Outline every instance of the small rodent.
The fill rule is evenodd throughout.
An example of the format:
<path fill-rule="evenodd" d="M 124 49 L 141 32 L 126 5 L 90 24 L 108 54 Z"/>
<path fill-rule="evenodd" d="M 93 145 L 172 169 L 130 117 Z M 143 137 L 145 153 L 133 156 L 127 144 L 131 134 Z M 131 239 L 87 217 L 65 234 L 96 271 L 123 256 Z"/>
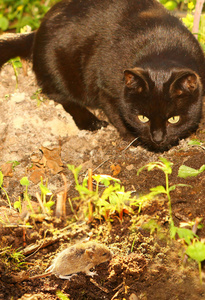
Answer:
<path fill-rule="evenodd" d="M 35 279 L 47 276 L 53 274 L 62 279 L 69 279 L 77 273 L 82 272 L 87 273 L 85 274 L 89 276 L 93 276 L 97 273 L 89 270 L 97 265 L 98 265 L 111 259 L 112 258 L 112 254 L 108 247 L 103 244 L 98 243 L 93 241 L 88 241 L 90 242 L 85 242 L 76 244 L 64 250 L 57 255 L 50 267 L 46 269 L 46 273 L 39 275 L 33 276 L 28 279 Z"/>

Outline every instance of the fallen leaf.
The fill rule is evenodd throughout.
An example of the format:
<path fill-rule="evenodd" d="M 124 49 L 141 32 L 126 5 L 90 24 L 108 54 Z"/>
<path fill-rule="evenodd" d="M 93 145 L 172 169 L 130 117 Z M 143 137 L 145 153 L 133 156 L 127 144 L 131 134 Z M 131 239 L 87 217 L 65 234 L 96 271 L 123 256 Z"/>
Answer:
<path fill-rule="evenodd" d="M 60 156 L 61 152 L 61 147 L 56 148 L 52 149 L 48 149 L 48 148 L 42 146 L 41 149 L 43 153 L 43 156 L 41 160 L 45 166 L 46 166 L 51 170 L 53 174 L 56 174 L 62 171 L 63 169 L 63 164 Z"/>
<path fill-rule="evenodd" d="M 111 165 L 111 167 L 110 167 L 113 173 L 112 175 L 114 176 L 118 175 L 121 171 L 121 167 L 118 165 Z"/>
<path fill-rule="evenodd" d="M 13 170 L 12 166 L 13 168 L 13 163 L 5 163 L 1 166 L 1 170 L 4 176 L 7 177 L 12 177 L 13 175 Z"/>
<path fill-rule="evenodd" d="M 40 169 L 37 169 L 33 171 L 30 176 L 29 179 L 31 181 L 35 184 L 39 183 L 41 181 L 41 177 L 44 178 L 45 178 L 45 174 L 44 170 Z"/>

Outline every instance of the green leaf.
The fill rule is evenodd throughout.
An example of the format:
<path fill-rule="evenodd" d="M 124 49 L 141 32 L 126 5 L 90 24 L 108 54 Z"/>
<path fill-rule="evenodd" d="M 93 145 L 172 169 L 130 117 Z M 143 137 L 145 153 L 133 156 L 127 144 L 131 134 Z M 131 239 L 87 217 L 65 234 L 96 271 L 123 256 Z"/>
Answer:
<path fill-rule="evenodd" d="M 184 239 L 187 244 L 189 245 L 193 239 L 196 235 L 192 230 L 184 228 L 177 228 L 177 233 L 180 239 Z"/>
<path fill-rule="evenodd" d="M 56 293 L 57 297 L 61 300 L 70 300 L 70 298 L 69 298 L 62 292 L 58 290 L 57 292 L 56 290 Z"/>
<path fill-rule="evenodd" d="M 82 166 L 79 166 L 75 168 L 75 166 L 73 165 L 67 164 L 68 169 L 72 172 L 74 173 L 74 172 L 78 174 L 82 168 Z"/>
<path fill-rule="evenodd" d="M 158 194 L 165 193 L 166 194 L 167 193 L 165 188 L 163 187 L 165 186 L 156 186 L 158 187 L 154 187 L 150 189 L 150 191 L 156 193 L 156 196 Z"/>
<path fill-rule="evenodd" d="M 186 250 L 186 254 L 190 257 L 198 262 L 203 262 L 201 261 L 205 260 L 205 244 L 199 241 L 197 241 L 191 245 L 188 246 Z"/>
<path fill-rule="evenodd" d="M 95 180 L 99 183 L 100 182 L 106 186 L 109 186 L 110 182 L 110 181 L 119 182 L 120 182 L 120 180 L 109 175 L 100 174 L 98 175 L 94 175 L 93 178 Z"/>
<path fill-rule="evenodd" d="M 177 3 L 174 1 L 166 1 L 168 2 L 164 4 L 165 8 L 169 10 L 173 10 L 177 7 Z"/>
<path fill-rule="evenodd" d="M 177 232 L 178 227 L 172 226 L 170 226 L 170 233 L 171 239 L 174 239 Z"/>
<path fill-rule="evenodd" d="M 40 185 L 39 183 L 39 186 L 41 190 L 42 194 L 47 195 L 51 195 L 52 193 L 50 190 L 41 183 Z"/>
<path fill-rule="evenodd" d="M 86 187 L 79 185 L 78 184 L 75 188 L 78 192 L 83 194 L 86 195 L 90 195 L 91 196 L 95 194 L 95 192 L 91 191 Z"/>
<path fill-rule="evenodd" d="M 29 186 L 30 182 L 29 184 L 29 181 L 27 177 L 23 177 L 20 181 L 20 184 L 23 186 Z"/>
<path fill-rule="evenodd" d="M 163 162 L 164 166 L 162 169 L 165 173 L 170 174 L 172 173 L 172 167 L 173 163 L 172 163 L 166 159 L 162 157 L 158 158 Z"/>
<path fill-rule="evenodd" d="M 18 209 L 20 213 L 21 211 L 21 202 L 22 201 L 18 200 L 14 202 L 14 209 Z"/>
<path fill-rule="evenodd" d="M 55 203 L 54 201 L 49 201 L 45 203 L 44 202 L 44 206 L 47 208 L 51 208 Z"/>
<path fill-rule="evenodd" d="M 202 143 L 198 140 L 191 140 L 188 142 L 188 146 L 189 145 L 193 146 L 196 145 L 200 146 L 201 144 Z"/>
<path fill-rule="evenodd" d="M 0 16 L 0 29 L 3 31 L 7 30 L 9 25 L 9 23 L 8 19 L 2 16 L 1 18 Z"/>
<path fill-rule="evenodd" d="M 180 167 L 178 171 L 178 177 L 186 178 L 189 177 L 194 177 L 198 175 L 204 171 L 205 169 L 205 165 L 204 165 L 199 169 L 198 170 L 184 165 L 180 166 Z"/>

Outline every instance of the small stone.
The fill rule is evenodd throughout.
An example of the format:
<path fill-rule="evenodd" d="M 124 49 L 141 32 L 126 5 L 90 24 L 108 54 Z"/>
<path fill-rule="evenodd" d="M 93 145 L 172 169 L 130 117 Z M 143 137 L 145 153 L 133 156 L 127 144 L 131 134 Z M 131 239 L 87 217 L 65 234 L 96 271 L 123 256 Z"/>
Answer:
<path fill-rule="evenodd" d="M 15 94 L 11 94 L 11 101 L 12 101 L 16 103 L 20 103 L 24 101 L 25 99 L 25 93 L 13 93 Z"/>
<path fill-rule="evenodd" d="M 129 171 L 130 171 L 134 169 L 134 165 L 132 163 L 131 165 L 129 165 L 125 168 Z"/>
<path fill-rule="evenodd" d="M 139 298 L 135 295 L 137 294 L 132 293 L 129 298 L 129 300 L 138 300 Z"/>

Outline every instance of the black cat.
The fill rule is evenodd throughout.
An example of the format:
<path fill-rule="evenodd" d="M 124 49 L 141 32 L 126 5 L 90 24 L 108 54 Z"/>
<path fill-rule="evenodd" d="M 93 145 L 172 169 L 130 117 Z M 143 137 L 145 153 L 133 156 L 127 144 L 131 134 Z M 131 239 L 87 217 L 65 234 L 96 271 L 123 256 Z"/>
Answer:
<path fill-rule="evenodd" d="M 171 15 L 156 0 L 72 0 L 64 0 L 54 5 L 46 15 L 37 31 L 11 39 L 0 41 L 0 66 L 13 57 L 32 58 L 34 71 L 36 75 L 38 83 L 49 97 L 61 103 L 72 116 L 80 129 L 95 130 L 107 124 L 97 119 L 86 107 L 102 109 L 110 121 L 125 138 L 133 139 L 138 136 L 140 142 L 150 150 L 163 151 L 178 143 L 179 139 L 187 136 L 196 129 L 201 118 L 202 104 L 202 96 L 205 90 L 205 59 L 204 54 L 196 39 L 183 25 L 177 18 Z"/>

